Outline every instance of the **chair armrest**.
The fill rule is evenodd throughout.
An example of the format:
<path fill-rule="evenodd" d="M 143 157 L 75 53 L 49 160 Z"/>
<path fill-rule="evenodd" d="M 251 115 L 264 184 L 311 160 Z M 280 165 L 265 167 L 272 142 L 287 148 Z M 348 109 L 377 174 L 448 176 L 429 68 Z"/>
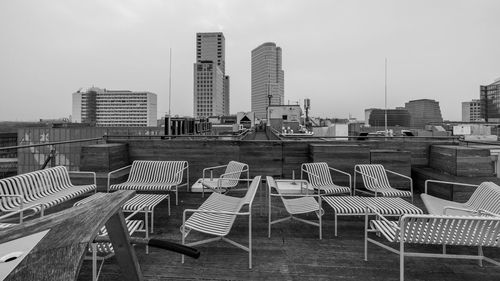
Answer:
<path fill-rule="evenodd" d="M 468 186 L 473 187 L 477 187 L 480 185 L 466 184 L 467 183 L 452 182 L 436 180 L 432 180 L 432 179 L 430 180 L 426 180 L 425 183 L 425 191 L 423 191 L 427 194 L 428 187 L 428 183 L 437 183 L 453 185 Z"/>
<path fill-rule="evenodd" d="M 496 217 L 500 217 L 500 214 L 495 213 L 482 209 L 478 209 L 478 213 L 482 214 L 482 213 L 492 216 Z"/>
<path fill-rule="evenodd" d="M 451 206 L 447 206 L 443 207 L 443 215 L 448 215 L 446 214 L 448 210 L 454 210 L 466 212 L 476 214 L 480 213 L 479 212 L 478 210 L 474 210 L 470 209 L 457 207 Z"/>
<path fill-rule="evenodd" d="M 391 170 L 386 169 L 386 172 L 388 172 L 397 176 L 408 179 L 410 182 L 410 187 L 412 194 L 413 192 L 413 181 L 411 177 L 401 174 Z"/>
<path fill-rule="evenodd" d="M 185 215 L 187 213 L 208 213 L 219 214 L 238 215 L 249 215 L 252 213 L 250 212 L 239 212 L 221 211 L 212 210 L 202 209 L 185 209 L 184 211 Z"/>
<path fill-rule="evenodd" d="M 85 175 L 85 174 L 93 176 L 94 181 L 94 185 L 96 185 L 96 174 L 95 172 L 87 171 L 68 171 L 69 176 L 70 175 L 75 174 L 80 174 Z"/>
<path fill-rule="evenodd" d="M 121 168 L 114 170 L 108 173 L 107 178 L 107 191 L 109 192 L 111 176 L 112 174 L 128 169 L 130 169 L 132 165 L 127 165 L 129 166 L 125 166 Z"/>
<path fill-rule="evenodd" d="M 205 177 L 206 171 L 211 171 L 215 169 L 218 169 L 223 168 L 228 166 L 227 163 L 226 165 L 222 165 L 209 167 L 203 169 L 203 178 L 202 176 L 203 180 Z"/>
<path fill-rule="evenodd" d="M 348 176 L 349 180 L 349 186 L 351 189 L 352 184 L 351 186 L 352 180 L 352 176 L 348 173 L 338 169 L 332 168 L 334 167 L 329 167 L 329 169 L 340 173 Z"/>

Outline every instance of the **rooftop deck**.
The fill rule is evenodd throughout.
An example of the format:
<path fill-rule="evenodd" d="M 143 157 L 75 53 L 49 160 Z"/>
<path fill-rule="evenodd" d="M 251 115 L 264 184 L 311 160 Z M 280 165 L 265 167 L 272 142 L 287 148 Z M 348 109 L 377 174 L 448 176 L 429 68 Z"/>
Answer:
<path fill-rule="evenodd" d="M 339 237 L 334 237 L 334 218 L 332 208 L 324 205 L 326 213 L 323 222 L 323 240 L 318 240 L 318 231 L 316 227 L 293 221 L 284 222 L 274 225 L 271 239 L 267 238 L 267 203 L 264 197 L 260 200 L 258 193 L 253 206 L 253 268 L 248 270 L 248 257 L 247 253 L 224 242 L 218 242 L 197 246 L 202 255 L 197 260 L 186 258 L 186 263 L 182 265 L 180 255 L 160 249 L 150 248 L 149 256 L 145 254 L 144 247 L 140 246 L 135 248 L 145 280 L 373 280 L 399 280 L 399 257 L 379 247 L 369 244 L 369 261 L 363 261 L 364 217 L 339 217 Z M 421 258 L 406 258 L 405 273 L 407 280 L 500 280 L 500 268 L 487 263 L 481 268 L 476 261 Z M 155 236 L 181 243 L 181 236 L 179 230 L 182 220 L 182 211 L 186 208 L 197 208 L 203 201 L 199 193 L 180 193 L 179 206 L 172 205 L 172 215 L 168 218 L 166 201 L 159 205 L 155 212 Z M 248 242 L 247 221 L 245 217 L 238 218 L 229 237 L 244 244 Z M 122 280 L 115 258 L 106 260 L 101 273 L 100 280 Z M 82 266 L 78 280 L 91 280 L 91 261 L 86 261 Z M 448 247 L 448 253 L 464 253 L 475 254 L 478 250 L 468 247 Z M 440 253 L 441 247 L 415 245 L 408 248 Z M 282 206 L 278 197 L 273 202 L 273 217 L 286 215 L 284 209 L 280 210 L 274 206 Z M 485 248 L 485 254 L 500 260 L 500 250 Z M 415 204 L 423 208 L 420 198 L 416 196 Z M 188 238 L 198 237 L 203 235 L 192 232 Z"/>

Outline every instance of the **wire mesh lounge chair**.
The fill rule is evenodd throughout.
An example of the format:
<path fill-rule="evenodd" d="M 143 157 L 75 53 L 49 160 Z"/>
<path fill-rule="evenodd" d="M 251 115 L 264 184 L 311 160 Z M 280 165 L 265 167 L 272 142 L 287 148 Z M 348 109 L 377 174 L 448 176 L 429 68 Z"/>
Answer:
<path fill-rule="evenodd" d="M 202 197 L 204 197 L 204 192 L 205 188 L 211 189 L 211 190 L 219 193 L 223 193 L 236 186 L 239 182 L 242 173 L 246 173 L 246 179 L 249 180 L 249 168 L 247 164 L 240 162 L 234 161 L 230 161 L 227 165 L 223 165 L 210 167 L 203 169 L 203 177 L 201 181 L 202 189 Z M 225 168 L 225 172 L 218 177 L 214 178 L 213 171 L 221 168 Z M 210 172 L 210 177 L 208 177 L 208 172 Z"/>
<path fill-rule="evenodd" d="M 384 166 L 380 164 L 359 164 L 355 165 L 354 172 L 354 195 L 357 192 L 365 193 L 376 196 L 397 197 L 410 197 L 413 204 L 413 182 L 411 177 L 406 176 L 384 168 Z M 392 187 L 387 176 L 387 172 L 406 179 L 410 182 L 409 183 L 410 190 L 405 190 L 399 189 Z M 357 173 L 361 175 L 366 190 L 356 189 L 356 177 Z"/>
<path fill-rule="evenodd" d="M 451 215 L 462 215 L 467 212 L 481 210 L 485 210 L 493 213 L 500 214 L 500 186 L 499 186 L 492 182 L 484 182 L 479 185 L 475 185 L 462 183 L 433 180 L 425 180 L 425 193 L 421 193 L 422 200 L 429 214 L 440 215 L 444 214 Z M 435 183 L 453 185 L 477 187 L 467 202 L 461 203 L 442 199 L 428 194 L 428 187 L 429 183 Z"/>
<path fill-rule="evenodd" d="M 315 163 L 303 163 L 301 166 L 301 179 L 304 179 L 304 173 L 308 175 L 309 182 L 314 189 L 319 193 L 323 195 L 352 194 L 351 187 L 351 175 L 345 172 L 328 166 L 327 162 L 317 162 Z M 331 171 L 346 175 L 348 178 L 349 186 L 341 186 L 334 183 L 332 179 Z"/>
<path fill-rule="evenodd" d="M 283 194 L 278 187 L 276 182 L 273 177 L 267 176 L 266 181 L 268 188 L 269 200 L 268 204 L 269 208 L 268 213 L 268 237 L 271 238 L 271 226 L 274 224 L 291 219 L 319 227 L 319 239 L 322 239 L 322 216 L 325 212 L 321 207 L 321 196 L 318 194 L 288 194 L 290 193 Z M 287 212 L 290 216 L 272 221 L 271 201 L 273 196 L 276 197 L 276 196 L 280 197 Z M 318 218 L 317 222 L 297 217 L 296 215 L 309 213 L 314 212 Z M 304 182 L 305 186 L 307 191 L 307 182 Z M 273 193 L 273 188 L 278 193 Z M 318 197 L 318 201 L 313 198 Z M 296 181 L 300 183 L 300 180 Z"/>
<path fill-rule="evenodd" d="M 261 176 L 256 176 L 252 181 L 246 194 L 243 198 L 229 196 L 215 192 L 210 195 L 198 209 L 185 209 L 183 213 L 183 223 L 180 229 L 182 237 L 182 245 L 193 246 L 220 240 L 225 241 L 249 253 L 249 268 L 252 268 L 252 204 L 261 180 Z M 248 233 L 249 243 L 247 247 L 226 237 L 229 233 L 237 216 L 248 216 Z M 192 230 L 199 232 L 216 236 L 216 237 L 194 242 L 186 243 L 186 238 Z M 186 215 L 191 212 L 192 214 L 186 221 Z M 246 205 L 249 210 L 241 211 Z M 184 256 L 182 256 L 182 262 L 184 262 Z"/>

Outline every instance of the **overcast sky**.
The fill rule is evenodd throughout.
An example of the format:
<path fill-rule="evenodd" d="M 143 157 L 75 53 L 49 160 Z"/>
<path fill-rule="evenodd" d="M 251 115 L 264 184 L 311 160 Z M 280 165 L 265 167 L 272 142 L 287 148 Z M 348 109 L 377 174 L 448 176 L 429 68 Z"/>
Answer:
<path fill-rule="evenodd" d="M 121 89 L 155 92 L 158 96 L 158 116 L 164 116 L 168 109 L 169 48 L 172 48 L 172 114 L 193 115 L 193 64 L 195 60 L 195 32 L 223 31 L 226 41 L 226 72 L 231 78 L 230 112 L 250 111 L 251 50 L 265 42 L 274 42 L 283 49 L 283 67 L 285 74 L 285 100 L 294 103 L 311 98 L 311 116 L 364 119 L 364 109 L 374 107 L 384 108 L 384 59 L 388 59 L 388 108 L 402 106 L 409 100 L 427 98 L 439 101 L 444 119 L 461 120 L 461 102 L 479 98 L 479 85 L 491 83 L 500 76 L 500 1 L 472 0 L 468 1 L 448 0 L 381 1 L 251 0 L 206 1 L 118 0 L 42 0 L 0 0 L 0 120 L 36 120 L 40 118 L 68 117 L 72 112 L 71 95 L 80 88 L 93 86 L 110 89 Z"/>

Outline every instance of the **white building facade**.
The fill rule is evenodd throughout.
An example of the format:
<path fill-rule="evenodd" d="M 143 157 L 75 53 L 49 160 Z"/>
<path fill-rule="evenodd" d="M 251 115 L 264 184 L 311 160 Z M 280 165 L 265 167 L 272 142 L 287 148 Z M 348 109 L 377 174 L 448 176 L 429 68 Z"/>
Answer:
<path fill-rule="evenodd" d="M 280 47 L 277 47 L 275 43 L 267 42 L 252 50 L 251 55 L 251 111 L 256 113 L 256 118 L 263 119 L 267 118 L 267 112 L 266 110 L 269 105 L 284 105 L 284 72 L 282 68 L 282 51 Z"/>
<path fill-rule="evenodd" d="M 462 102 L 462 121 L 465 122 L 475 122 L 484 121 L 484 120 L 481 116 L 481 101 L 478 99 L 474 99 L 474 100 L 466 102 Z"/>
<path fill-rule="evenodd" d="M 213 32 L 211 33 L 197 33 L 196 38 L 196 61 L 194 68 L 193 115 L 196 117 L 205 117 L 217 115 L 229 115 L 229 80 L 229 76 L 225 75 L 225 36 L 220 32 Z"/>
<path fill-rule="evenodd" d="M 124 90 L 109 90 L 94 87 L 87 89 L 78 91 L 73 93 L 72 102 L 72 122 L 77 123 L 89 123 L 96 126 L 103 127 L 152 127 L 157 126 L 157 95 L 150 92 L 136 92 Z"/>

